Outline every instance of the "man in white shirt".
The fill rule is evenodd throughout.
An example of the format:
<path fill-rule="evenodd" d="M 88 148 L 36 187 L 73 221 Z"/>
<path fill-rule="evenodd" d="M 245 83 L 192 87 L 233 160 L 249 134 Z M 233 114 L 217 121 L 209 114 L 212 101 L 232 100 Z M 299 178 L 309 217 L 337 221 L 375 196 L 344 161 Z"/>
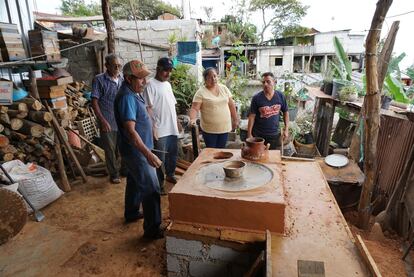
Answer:
<path fill-rule="evenodd" d="M 155 154 L 158 156 L 163 163 L 163 168 L 157 168 L 157 175 L 161 189 L 161 194 L 165 195 L 166 193 L 164 187 L 164 179 L 168 182 L 175 184 L 177 182 L 174 175 L 176 166 L 178 149 L 177 145 L 178 135 L 177 117 L 175 105 L 177 103 L 173 93 L 171 85 L 168 81 L 173 67 L 172 61 L 168 58 L 164 57 L 159 59 L 157 63 L 156 76 L 149 81 L 144 91 L 144 97 L 147 107 L 148 112 L 152 118 L 153 125 L 154 147 L 157 150 Z M 164 177 L 163 169 L 164 169 L 166 177 Z"/>

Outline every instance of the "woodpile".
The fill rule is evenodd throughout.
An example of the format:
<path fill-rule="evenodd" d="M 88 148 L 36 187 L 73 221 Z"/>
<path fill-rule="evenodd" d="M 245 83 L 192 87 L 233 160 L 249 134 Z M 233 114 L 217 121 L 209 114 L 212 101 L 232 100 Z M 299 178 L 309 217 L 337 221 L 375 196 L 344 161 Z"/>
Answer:
<path fill-rule="evenodd" d="M 49 170 L 52 174 L 60 179 L 60 186 L 65 192 L 70 190 L 70 184 L 80 178 L 86 183 L 86 172 L 92 175 L 95 173 L 106 174 L 103 150 L 88 140 L 84 131 L 81 127 L 83 121 L 95 122 L 95 117 L 87 99 L 83 95 L 84 83 L 72 82 L 71 78 L 66 77 L 55 80 L 44 80 L 36 82 L 42 99 L 36 100 L 30 96 L 7 106 L 0 106 L 0 160 L 4 162 L 18 159 L 26 163 L 33 162 Z M 79 132 L 83 142 L 75 146 L 70 144 L 68 132 Z M 65 108 L 56 108 L 50 100 L 55 96 L 64 97 Z M 95 134 L 97 136 L 96 127 L 93 123 Z M 88 138 L 93 138 L 92 134 L 88 134 Z M 70 81 L 70 84 L 61 83 Z M 78 131 L 72 129 L 82 129 Z"/>

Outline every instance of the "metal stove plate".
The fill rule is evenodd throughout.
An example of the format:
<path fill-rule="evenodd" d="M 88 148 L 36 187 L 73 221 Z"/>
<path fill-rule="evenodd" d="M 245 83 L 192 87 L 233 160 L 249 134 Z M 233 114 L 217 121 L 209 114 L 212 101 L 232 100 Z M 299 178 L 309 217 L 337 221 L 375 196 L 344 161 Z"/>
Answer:
<path fill-rule="evenodd" d="M 226 178 L 223 168 L 223 163 L 212 163 L 204 166 L 200 168 L 196 175 L 196 182 L 200 184 L 204 185 L 210 188 L 225 191 L 229 191 L 234 192 L 251 190 L 262 186 L 268 183 L 272 180 L 273 176 L 273 172 L 266 166 L 258 163 L 250 162 L 246 162 L 246 166 L 243 172 L 243 176 L 239 178 Z"/>
<path fill-rule="evenodd" d="M 349 162 L 349 160 L 346 156 L 339 154 L 333 154 L 326 156 L 326 157 L 324 162 L 330 166 L 339 168 L 342 167 L 346 166 Z"/>

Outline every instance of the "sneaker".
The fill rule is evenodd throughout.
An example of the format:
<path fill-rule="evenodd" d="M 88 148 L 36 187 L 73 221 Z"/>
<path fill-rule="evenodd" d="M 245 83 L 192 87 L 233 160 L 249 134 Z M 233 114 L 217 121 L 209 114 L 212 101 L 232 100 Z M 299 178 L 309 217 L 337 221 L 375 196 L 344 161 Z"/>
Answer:
<path fill-rule="evenodd" d="M 166 179 L 166 181 L 170 183 L 175 184 L 177 183 L 177 178 L 176 180 L 175 176 L 167 176 Z"/>
<path fill-rule="evenodd" d="M 117 184 L 121 183 L 121 179 L 118 177 L 113 177 L 115 178 L 111 178 L 111 180 L 110 180 L 112 184 Z"/>
<path fill-rule="evenodd" d="M 164 238 L 164 231 L 161 229 L 157 229 L 159 230 L 153 233 L 144 233 L 143 237 L 150 240 L 156 240 Z"/>
<path fill-rule="evenodd" d="M 144 216 L 140 211 L 136 216 L 132 217 L 125 218 L 125 222 L 126 224 L 131 223 L 138 221 L 138 220 L 143 218 Z"/>

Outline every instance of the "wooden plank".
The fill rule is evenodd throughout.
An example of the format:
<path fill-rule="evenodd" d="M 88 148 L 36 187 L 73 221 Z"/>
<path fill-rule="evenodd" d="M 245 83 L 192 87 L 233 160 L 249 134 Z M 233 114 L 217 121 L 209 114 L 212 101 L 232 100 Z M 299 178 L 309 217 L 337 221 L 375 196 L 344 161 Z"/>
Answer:
<path fill-rule="evenodd" d="M 261 252 L 251 267 L 248 272 L 244 274 L 244 277 L 252 277 L 257 276 L 257 275 L 259 271 L 263 266 L 265 260 L 265 256 L 264 251 L 261 251 Z"/>
<path fill-rule="evenodd" d="M 360 235 L 359 236 L 357 233 L 355 243 L 356 241 L 356 245 L 361 255 L 361 256 L 364 260 L 372 275 L 376 277 L 380 277 L 382 276 L 374 260 L 370 254 Z"/>
<path fill-rule="evenodd" d="M 55 86 L 68 84 L 73 83 L 73 79 L 72 76 L 67 76 L 69 77 L 64 77 L 52 80 L 44 79 L 37 79 L 37 82 L 38 86 Z"/>
<path fill-rule="evenodd" d="M 272 239 L 271 234 L 269 230 L 266 230 L 266 260 L 265 258 L 266 268 L 265 277 L 272 277 L 272 253 L 271 255 L 272 249 Z"/>

